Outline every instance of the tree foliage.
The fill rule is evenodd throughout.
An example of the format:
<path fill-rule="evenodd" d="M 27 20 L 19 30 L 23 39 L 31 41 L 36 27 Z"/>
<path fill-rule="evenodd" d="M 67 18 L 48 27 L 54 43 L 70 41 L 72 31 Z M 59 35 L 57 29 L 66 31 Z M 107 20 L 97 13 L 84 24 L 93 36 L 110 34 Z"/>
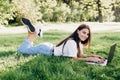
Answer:
<path fill-rule="evenodd" d="M 2 24 L 6 24 L 15 22 L 19 23 L 21 18 L 24 17 L 26 17 L 30 19 L 34 22 L 38 21 L 53 22 L 74 22 L 91 21 L 107 22 L 114 21 L 120 21 L 120 0 L 0 0 L 0 23 Z"/>
<path fill-rule="evenodd" d="M 13 12 L 13 6 L 14 5 L 10 4 L 9 0 L 0 0 L 0 23 L 3 24 L 8 24 L 8 20 L 9 20 L 13 19 L 14 15 Z"/>

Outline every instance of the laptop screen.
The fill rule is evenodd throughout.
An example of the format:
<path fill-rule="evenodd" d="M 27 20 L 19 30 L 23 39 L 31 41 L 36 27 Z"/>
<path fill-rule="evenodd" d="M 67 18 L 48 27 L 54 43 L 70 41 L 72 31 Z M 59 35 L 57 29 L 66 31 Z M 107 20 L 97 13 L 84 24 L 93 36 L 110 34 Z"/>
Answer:
<path fill-rule="evenodd" d="M 116 43 L 115 43 L 111 45 L 108 57 L 107 61 L 107 65 L 108 64 L 112 61 L 114 54 L 116 46 Z"/>

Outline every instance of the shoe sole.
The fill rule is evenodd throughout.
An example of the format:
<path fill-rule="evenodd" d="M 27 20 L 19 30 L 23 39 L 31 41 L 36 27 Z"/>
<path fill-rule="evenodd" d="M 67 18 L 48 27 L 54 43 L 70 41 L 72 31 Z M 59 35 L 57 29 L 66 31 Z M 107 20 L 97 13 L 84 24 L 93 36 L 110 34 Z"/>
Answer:
<path fill-rule="evenodd" d="M 33 32 L 35 32 L 35 28 L 34 27 L 31 23 L 30 20 L 26 19 L 27 18 L 22 18 L 21 21 L 24 25 L 27 25 L 28 29 L 28 31 Z"/>

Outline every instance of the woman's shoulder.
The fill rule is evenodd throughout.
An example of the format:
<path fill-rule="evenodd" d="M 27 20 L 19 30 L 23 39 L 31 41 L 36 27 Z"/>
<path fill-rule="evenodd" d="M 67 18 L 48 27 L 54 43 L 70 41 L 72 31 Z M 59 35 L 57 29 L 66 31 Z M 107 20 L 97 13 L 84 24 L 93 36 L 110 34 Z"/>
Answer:
<path fill-rule="evenodd" d="M 67 40 L 67 43 L 71 43 L 76 44 L 75 40 L 74 40 L 70 38 L 70 39 Z"/>
<path fill-rule="evenodd" d="M 74 42 L 76 41 L 71 38 L 70 38 L 66 41 L 74 41 Z"/>

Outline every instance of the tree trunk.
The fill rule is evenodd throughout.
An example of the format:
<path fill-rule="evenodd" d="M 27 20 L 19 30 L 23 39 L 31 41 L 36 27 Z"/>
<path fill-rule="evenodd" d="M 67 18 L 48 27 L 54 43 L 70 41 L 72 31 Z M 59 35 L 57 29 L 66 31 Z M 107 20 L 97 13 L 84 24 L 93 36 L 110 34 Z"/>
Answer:
<path fill-rule="evenodd" d="M 98 9 L 98 16 L 99 22 L 103 22 L 103 18 L 101 6 L 101 1 L 99 0 L 97 1 Z"/>

